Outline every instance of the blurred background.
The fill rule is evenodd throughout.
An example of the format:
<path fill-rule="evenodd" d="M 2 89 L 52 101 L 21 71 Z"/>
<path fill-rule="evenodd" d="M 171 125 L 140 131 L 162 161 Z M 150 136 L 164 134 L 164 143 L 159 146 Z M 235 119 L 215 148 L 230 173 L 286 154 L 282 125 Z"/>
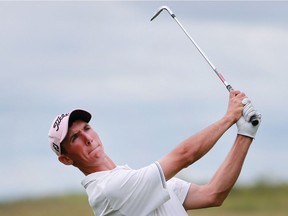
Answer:
<path fill-rule="evenodd" d="M 84 175 L 77 169 L 60 164 L 50 148 L 47 137 L 48 130 L 55 116 L 61 113 L 65 113 L 75 108 L 85 108 L 93 114 L 91 125 L 98 131 L 107 152 L 117 164 L 127 164 L 134 169 L 148 165 L 163 156 L 184 139 L 219 119 L 225 114 L 228 100 L 228 93 L 224 86 L 176 23 L 165 11 L 151 23 L 150 19 L 160 6 L 168 4 L 179 20 L 212 62 L 234 88 L 244 91 L 263 115 L 263 121 L 256 138 L 251 147 L 237 184 L 249 187 L 260 182 L 275 185 L 284 184 L 288 182 L 287 132 L 286 119 L 288 107 L 287 88 L 288 77 L 287 68 L 288 32 L 288 2 L 275 1 L 192 1 L 188 2 L 166 1 L 95 1 L 83 2 L 63 1 L 59 2 L 25 1 L 16 2 L 0 1 L 0 100 L 1 137 L 0 166 L 1 173 L 0 186 L 0 203 L 27 198 L 42 197 L 75 193 L 85 193 L 80 183 Z M 179 174 L 180 177 L 196 183 L 205 183 L 211 178 L 227 154 L 235 138 L 236 127 L 232 127 L 205 157 Z"/>

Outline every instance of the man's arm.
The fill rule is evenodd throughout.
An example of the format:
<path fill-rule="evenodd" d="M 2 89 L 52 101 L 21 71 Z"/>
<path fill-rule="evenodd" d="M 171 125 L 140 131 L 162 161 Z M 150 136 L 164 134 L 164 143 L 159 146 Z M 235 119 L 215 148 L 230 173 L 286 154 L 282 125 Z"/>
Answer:
<path fill-rule="evenodd" d="M 195 162 L 208 152 L 215 144 L 222 135 L 241 117 L 243 108 L 242 100 L 245 98 L 245 94 L 238 91 L 230 91 L 229 102 L 227 111 L 225 115 L 222 119 L 218 121 L 201 131 L 187 139 L 181 143 L 171 152 L 167 155 L 161 159 L 159 161 L 165 177 L 167 181 L 168 180 L 177 174 L 179 171 Z"/>
<path fill-rule="evenodd" d="M 183 205 L 187 210 L 191 209 L 209 207 L 216 206 L 220 206 L 224 201 L 228 195 L 235 183 L 240 173 L 245 159 L 251 143 L 255 136 L 261 121 L 261 114 L 257 112 L 251 103 L 251 101 L 246 98 L 242 102 L 244 106 L 243 115 L 236 123 L 238 130 L 236 139 L 232 148 L 224 161 L 208 184 L 203 186 L 192 185 L 191 184 Z M 250 123 L 251 116 L 254 116 L 258 119 L 259 123 L 258 125 L 254 126 Z"/>
<path fill-rule="evenodd" d="M 210 207 L 216 206 L 220 206 L 228 195 L 235 183 L 240 173 L 246 156 L 251 143 L 253 139 L 247 136 L 237 135 L 236 139 L 232 148 L 227 156 L 225 160 L 219 168 L 209 183 L 205 185 L 199 185 L 191 184 L 186 198 L 183 205 L 186 210 Z"/>

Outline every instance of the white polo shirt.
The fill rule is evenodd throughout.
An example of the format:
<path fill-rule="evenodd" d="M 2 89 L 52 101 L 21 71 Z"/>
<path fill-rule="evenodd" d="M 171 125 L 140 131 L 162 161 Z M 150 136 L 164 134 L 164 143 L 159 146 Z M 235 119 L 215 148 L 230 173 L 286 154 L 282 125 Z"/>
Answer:
<path fill-rule="evenodd" d="M 85 177 L 82 183 L 86 190 L 90 206 L 93 207 L 94 215 L 101 216 L 107 215 L 116 216 L 187 216 L 187 213 L 182 205 L 189 190 L 190 184 L 180 179 L 174 178 L 166 182 L 161 168 L 159 163 L 156 162 L 148 166 L 137 170 L 132 169 L 127 166 L 117 166 L 115 169 L 107 171 L 93 173 Z"/>

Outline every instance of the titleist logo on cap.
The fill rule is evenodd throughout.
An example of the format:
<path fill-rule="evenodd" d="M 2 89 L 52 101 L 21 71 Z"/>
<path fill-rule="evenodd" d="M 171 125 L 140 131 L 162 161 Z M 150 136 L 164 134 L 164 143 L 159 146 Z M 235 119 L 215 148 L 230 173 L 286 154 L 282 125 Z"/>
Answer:
<path fill-rule="evenodd" d="M 69 114 L 68 112 L 67 114 L 63 114 L 60 116 L 58 116 L 58 117 L 55 121 L 53 125 L 53 128 L 56 128 L 56 131 L 60 130 L 59 129 L 60 124 L 63 118 L 67 117 Z"/>

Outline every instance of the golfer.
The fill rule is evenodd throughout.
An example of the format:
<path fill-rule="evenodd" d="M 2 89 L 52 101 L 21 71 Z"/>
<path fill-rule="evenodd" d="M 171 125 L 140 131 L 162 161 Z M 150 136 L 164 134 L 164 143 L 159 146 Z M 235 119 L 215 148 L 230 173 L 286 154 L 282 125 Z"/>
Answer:
<path fill-rule="evenodd" d="M 227 111 L 222 118 L 179 144 L 170 152 L 160 159 L 143 168 L 135 170 L 126 165 L 122 166 L 116 165 L 113 161 L 105 152 L 104 147 L 97 133 L 89 124 L 92 115 L 85 110 L 77 109 L 65 114 L 61 114 L 55 118 L 49 131 L 49 141 L 52 149 L 57 155 L 60 162 L 66 165 L 73 165 L 85 174 L 82 184 L 88 195 L 90 205 L 97 216 L 107 215 L 120 216 L 182 216 L 187 215 L 187 210 L 217 206 L 221 205 L 237 180 L 250 145 L 255 137 L 259 125 L 253 126 L 249 121 L 252 115 L 256 115 L 260 124 L 261 116 L 254 108 L 250 101 L 242 91 L 230 91 Z M 193 184 L 174 177 L 178 172 L 192 164 L 206 154 L 215 144 L 222 135 L 236 122 L 238 130 L 234 143 L 226 158 L 209 182 L 204 185 Z"/>

